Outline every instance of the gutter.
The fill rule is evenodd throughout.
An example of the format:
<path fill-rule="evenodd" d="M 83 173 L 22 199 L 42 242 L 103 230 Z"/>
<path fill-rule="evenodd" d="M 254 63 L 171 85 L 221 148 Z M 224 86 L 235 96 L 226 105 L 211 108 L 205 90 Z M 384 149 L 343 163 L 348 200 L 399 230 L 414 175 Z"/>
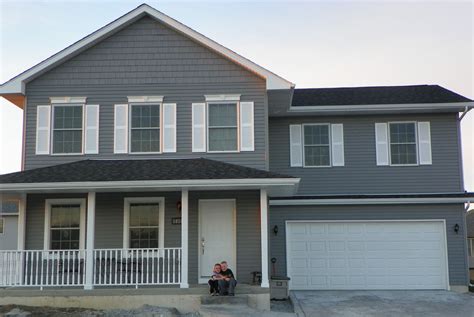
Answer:
<path fill-rule="evenodd" d="M 473 107 L 470 107 L 466 106 L 464 110 L 460 116 L 458 120 L 461 121 L 464 117 L 472 108 Z"/>
<path fill-rule="evenodd" d="M 461 203 L 465 203 L 469 201 L 469 198 L 465 197 L 435 197 L 433 198 L 364 198 L 356 199 L 358 198 L 344 199 L 294 199 L 270 200 L 269 205 L 272 206 L 301 206 L 324 205 L 368 205 L 391 204 L 442 204 Z"/>

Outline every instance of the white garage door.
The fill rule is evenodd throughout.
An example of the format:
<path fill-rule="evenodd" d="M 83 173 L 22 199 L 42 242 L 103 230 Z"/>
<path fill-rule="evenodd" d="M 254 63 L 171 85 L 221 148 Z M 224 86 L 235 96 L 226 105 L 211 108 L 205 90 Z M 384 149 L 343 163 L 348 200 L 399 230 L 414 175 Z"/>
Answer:
<path fill-rule="evenodd" d="M 306 222 L 287 222 L 287 263 L 291 289 L 307 290 L 406 289 L 447 289 L 448 285 L 445 228 L 444 221 L 414 221 L 326 222 Z"/>

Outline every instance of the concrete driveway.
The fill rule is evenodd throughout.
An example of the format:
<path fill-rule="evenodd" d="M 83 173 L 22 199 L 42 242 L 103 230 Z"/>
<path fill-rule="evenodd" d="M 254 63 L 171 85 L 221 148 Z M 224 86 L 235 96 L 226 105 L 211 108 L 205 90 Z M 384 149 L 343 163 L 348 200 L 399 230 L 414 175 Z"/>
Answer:
<path fill-rule="evenodd" d="M 460 294 L 447 291 L 292 291 L 292 298 L 295 302 L 295 313 L 300 309 L 299 314 L 308 317 L 329 316 L 360 317 L 380 316 L 389 317 L 402 316 L 406 317 L 413 316 L 443 316 L 474 317 L 474 293 Z"/>

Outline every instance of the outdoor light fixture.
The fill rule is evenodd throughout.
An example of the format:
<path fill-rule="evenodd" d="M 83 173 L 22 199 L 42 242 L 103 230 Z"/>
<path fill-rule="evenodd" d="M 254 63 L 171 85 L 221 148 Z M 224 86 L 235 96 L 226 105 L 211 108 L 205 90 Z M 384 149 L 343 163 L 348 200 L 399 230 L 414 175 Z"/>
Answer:
<path fill-rule="evenodd" d="M 460 226 L 457 224 L 454 225 L 454 230 L 456 234 L 459 232 Z"/>
<path fill-rule="evenodd" d="M 277 225 L 275 225 L 273 229 L 273 231 L 276 237 L 277 233 L 278 235 L 278 230 L 279 230 Z"/>

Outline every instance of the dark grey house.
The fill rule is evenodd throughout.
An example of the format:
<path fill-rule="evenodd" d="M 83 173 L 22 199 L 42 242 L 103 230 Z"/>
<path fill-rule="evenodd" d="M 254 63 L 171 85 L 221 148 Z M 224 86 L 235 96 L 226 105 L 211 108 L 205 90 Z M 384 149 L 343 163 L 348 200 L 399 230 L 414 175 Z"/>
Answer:
<path fill-rule="evenodd" d="M 253 271 L 262 273 L 261 288 L 268 288 L 270 274 L 289 275 L 291 289 L 468 289 L 468 256 L 464 203 L 473 198 L 463 187 L 460 139 L 460 114 L 474 107 L 473 101 L 436 85 L 316 89 L 295 89 L 295 85 L 150 7 L 142 5 L 0 86 L 0 95 L 24 109 L 23 171 L 0 176 L 0 193 L 19 201 L 17 251 L 0 251 L 0 286 L 79 286 L 89 289 L 99 286 L 152 285 L 179 285 L 183 288 L 207 282 L 213 263 L 226 259 L 242 283 L 251 283 Z"/>

